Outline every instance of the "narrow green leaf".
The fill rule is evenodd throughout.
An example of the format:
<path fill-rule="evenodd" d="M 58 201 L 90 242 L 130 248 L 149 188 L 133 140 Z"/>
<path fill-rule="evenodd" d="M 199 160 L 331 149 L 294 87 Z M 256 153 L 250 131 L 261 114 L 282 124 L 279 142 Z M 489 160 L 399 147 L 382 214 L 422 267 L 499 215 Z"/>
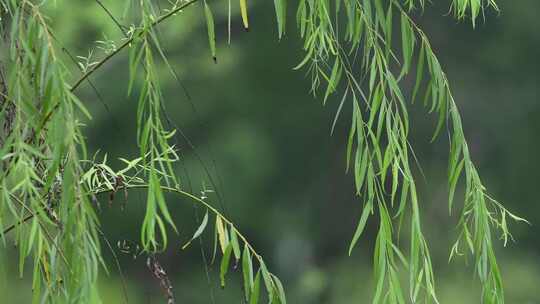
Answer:
<path fill-rule="evenodd" d="M 335 115 L 333 121 L 331 128 L 331 134 L 333 134 L 333 133 L 339 117 L 341 113 L 343 106 L 346 100 L 349 88 L 347 87 L 342 97 L 339 105 Z"/>
<path fill-rule="evenodd" d="M 252 291 L 250 297 L 249 304 L 258 304 L 260 296 L 260 283 L 261 271 L 259 270 L 256 275 L 255 278 L 252 288 Z"/>
<path fill-rule="evenodd" d="M 425 49 L 424 43 L 421 43 L 421 46 L 420 51 L 418 57 L 418 62 L 416 70 L 416 78 L 415 85 L 413 90 L 412 99 L 413 104 L 415 100 L 422 81 L 423 76 L 424 72 L 425 51 L 424 47 Z"/>
<path fill-rule="evenodd" d="M 328 79 L 328 83 L 327 87 L 323 101 L 323 105 L 327 103 L 326 102 L 330 94 L 334 93 L 337 88 L 339 84 L 339 80 L 341 72 L 341 63 L 340 61 L 337 57 L 336 59 L 333 66 L 330 78 Z"/>
<path fill-rule="evenodd" d="M 353 106 L 352 121 L 347 143 L 346 156 L 346 172 L 348 172 L 350 167 L 352 153 L 353 143 L 354 145 L 354 140 L 357 128 L 356 126 L 357 114 L 357 108 L 356 99 L 353 98 Z"/>
<path fill-rule="evenodd" d="M 230 231 L 230 241 L 232 245 L 233 249 L 233 252 L 236 260 L 239 260 L 241 256 L 238 239 L 236 233 L 236 232 L 233 226 L 231 226 Z"/>
<path fill-rule="evenodd" d="M 364 183 L 366 176 L 366 174 L 370 160 L 369 159 L 370 157 L 368 153 L 368 146 L 362 151 L 358 149 L 356 150 L 355 165 L 355 180 L 356 192 L 359 196 L 361 193 L 362 187 L 364 187 Z"/>
<path fill-rule="evenodd" d="M 245 297 L 246 301 L 250 301 L 251 288 L 253 285 L 253 270 L 252 265 L 251 254 L 247 245 L 246 243 L 243 250 L 242 265 L 243 278 Z"/>
<path fill-rule="evenodd" d="M 412 56 L 414 48 L 414 38 L 415 40 L 413 29 L 412 31 L 411 25 L 405 12 L 401 13 L 401 27 L 402 47 L 403 59 L 404 61 L 402 70 L 401 75 L 406 75 L 409 71 L 412 59 Z"/>
<path fill-rule="evenodd" d="M 368 219 L 369 215 L 372 211 L 372 202 L 373 201 L 369 200 L 364 207 L 364 208 L 355 232 L 349 247 L 349 256 L 350 256 L 354 247 L 356 243 L 360 237 L 364 229 Z"/>
<path fill-rule="evenodd" d="M 271 278 L 271 275 L 263 260 L 260 264 L 260 269 L 266 289 L 268 293 L 268 299 L 271 301 L 274 297 L 274 284 Z"/>
<path fill-rule="evenodd" d="M 246 0 L 239 0 L 240 4 L 241 15 L 243 24 L 246 31 L 250 30 L 249 29 L 249 25 L 247 8 L 247 4 Z"/>
<path fill-rule="evenodd" d="M 451 213 L 452 208 L 453 204 L 453 200 L 456 187 L 458 181 L 460 176 L 461 176 L 461 172 L 463 168 L 464 164 L 464 159 L 462 159 L 457 166 L 449 180 L 449 212 Z"/>
<path fill-rule="evenodd" d="M 470 0 L 471 10 L 471 19 L 473 27 L 473 29 L 476 25 L 476 19 L 479 13 L 481 4 L 480 5 L 480 0 Z"/>
<path fill-rule="evenodd" d="M 216 51 L 216 46 L 215 27 L 213 15 L 213 14 L 210 7 L 207 3 L 208 2 L 204 1 L 204 9 L 207 26 L 208 37 L 211 54 L 213 58 L 214 62 L 217 62 Z"/>
<path fill-rule="evenodd" d="M 277 288 L 280 304 L 285 304 L 287 303 L 283 285 L 282 283 L 277 276 L 276 276 L 272 274 L 271 275 L 275 284 Z"/>
<path fill-rule="evenodd" d="M 229 243 L 223 255 L 222 260 L 220 266 L 220 274 L 221 288 L 225 287 L 225 277 L 228 271 L 230 261 L 230 257 L 232 250 L 232 244 Z"/>
<path fill-rule="evenodd" d="M 150 178 L 154 180 L 153 181 L 155 189 L 154 189 L 156 197 L 156 201 L 161 212 L 161 213 L 165 219 L 169 224 L 175 231 L 175 232 L 179 232 L 178 231 L 170 214 L 166 203 L 163 194 L 160 183 L 157 177 L 155 170 L 151 172 Z"/>
<path fill-rule="evenodd" d="M 274 3 L 277 21 L 278 27 L 278 36 L 280 40 L 285 33 L 286 22 L 287 4 L 287 0 L 274 0 Z"/>
<path fill-rule="evenodd" d="M 182 247 L 183 250 L 189 246 L 193 240 L 199 237 L 204 231 L 207 225 L 208 221 L 208 210 L 207 210 L 201 222 L 201 223 L 195 232 L 190 240 L 184 245 Z"/>
<path fill-rule="evenodd" d="M 441 90 L 443 91 L 439 91 L 439 107 L 438 112 L 439 110 L 439 116 L 437 124 L 436 129 L 431 139 L 431 142 L 433 142 L 441 131 L 447 116 L 447 97 L 446 99 L 447 94 L 446 89 Z"/>

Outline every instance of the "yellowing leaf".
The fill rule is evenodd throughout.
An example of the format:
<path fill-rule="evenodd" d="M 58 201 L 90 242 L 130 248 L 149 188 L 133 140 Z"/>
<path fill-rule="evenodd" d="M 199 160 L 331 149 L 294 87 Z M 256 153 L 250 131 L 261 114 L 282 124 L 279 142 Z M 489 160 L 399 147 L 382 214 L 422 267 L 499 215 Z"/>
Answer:
<path fill-rule="evenodd" d="M 249 30 L 249 24 L 247 10 L 247 4 L 246 0 L 240 0 L 240 3 L 241 15 L 244 27 L 247 30 Z"/>
<path fill-rule="evenodd" d="M 226 228 L 225 228 L 220 216 L 217 216 L 216 219 L 216 227 L 219 239 L 220 246 L 222 250 L 222 253 L 224 253 L 229 242 L 228 240 L 228 236 L 226 232 Z"/>

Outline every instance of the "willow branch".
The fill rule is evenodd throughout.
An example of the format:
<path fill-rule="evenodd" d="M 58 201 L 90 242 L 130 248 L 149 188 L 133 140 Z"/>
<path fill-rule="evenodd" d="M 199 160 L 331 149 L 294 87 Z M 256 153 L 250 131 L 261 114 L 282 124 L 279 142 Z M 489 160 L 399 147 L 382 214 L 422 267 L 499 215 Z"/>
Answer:
<path fill-rule="evenodd" d="M 231 228 L 237 235 L 245 244 L 258 261 L 262 264 L 263 262 L 262 256 L 257 253 L 257 252 L 244 235 L 235 227 L 234 223 L 222 215 L 220 211 L 207 202 L 196 196 L 190 193 L 176 188 L 164 186 L 159 186 L 162 190 L 167 192 L 174 193 L 184 196 L 203 206 L 209 210 L 217 216 L 219 216 L 226 224 L 230 225 Z M 32 213 L 23 220 L 9 227 L 4 230 L 4 234 L 5 234 L 12 230 L 17 226 L 22 224 L 33 218 L 36 214 Z M 125 185 L 121 187 L 127 190 L 134 189 L 148 189 L 150 185 L 143 184 L 138 185 Z M 120 189 L 105 189 L 94 192 L 95 195 L 110 193 L 116 191 Z"/>
<path fill-rule="evenodd" d="M 99 61 L 98 63 L 91 68 L 78 79 L 71 88 L 70 91 L 73 92 L 89 77 L 103 65 L 122 50 L 131 44 L 136 37 L 131 37 L 122 44 L 112 52 Z M 149 26 L 151 29 L 182 10 L 195 3 L 200 0 L 191 0 L 178 7 L 173 9 L 160 17 Z M 57 103 L 45 116 L 37 130 L 39 131 L 42 129 L 52 116 L 53 113 L 57 110 L 61 103 Z"/>
<path fill-rule="evenodd" d="M 245 236 L 236 228 L 233 222 L 224 217 L 220 211 L 213 206 L 207 202 L 196 196 L 190 193 L 176 188 L 165 186 L 159 186 L 164 191 L 181 195 L 186 197 L 205 207 L 217 216 L 218 216 L 227 224 L 231 226 L 231 228 L 246 245 L 259 262 L 263 264 L 262 256 L 257 253 L 254 248 L 249 242 Z M 143 184 L 138 185 L 126 185 L 122 187 L 125 189 L 148 189 L 149 185 Z M 120 189 L 107 189 L 105 190 L 98 191 L 94 194 L 103 194 L 113 192 Z"/>
<path fill-rule="evenodd" d="M 72 93 L 80 86 L 83 81 L 91 75 L 97 70 L 105 63 L 108 61 L 122 50 L 132 43 L 135 38 L 136 37 L 132 37 L 124 41 L 125 42 L 112 52 L 106 56 L 84 74 L 77 80 L 71 88 Z M 191 0 L 176 8 L 163 15 L 151 24 L 150 25 L 150 29 L 156 26 L 182 10 L 195 3 L 200 0 Z"/>

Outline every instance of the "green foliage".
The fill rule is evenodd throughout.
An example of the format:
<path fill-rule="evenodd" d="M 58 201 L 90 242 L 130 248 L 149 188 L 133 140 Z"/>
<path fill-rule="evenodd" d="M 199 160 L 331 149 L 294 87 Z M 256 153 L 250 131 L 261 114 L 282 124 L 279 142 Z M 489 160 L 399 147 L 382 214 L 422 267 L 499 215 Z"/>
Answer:
<path fill-rule="evenodd" d="M 429 248 L 422 229 L 420 207 L 411 162 L 414 158 L 413 147 L 408 143 L 409 123 L 407 98 L 399 84 L 409 73 L 417 52 L 416 80 L 411 101 L 424 89 L 423 105 L 432 113 L 436 113 L 438 117 L 432 140 L 436 138 L 446 123 L 449 127 L 451 145 L 448 175 L 449 189 L 449 207 L 451 211 L 455 189 L 460 176 L 465 175 L 465 202 L 459 223 L 460 233 L 450 257 L 459 251 L 461 241 L 467 240 L 469 251 L 474 257 L 478 275 L 483 287 L 482 298 L 483 303 L 504 303 L 504 298 L 501 278 L 493 250 L 492 228 L 499 229 L 505 240 L 509 235 L 505 217 L 511 213 L 488 196 L 472 161 L 462 128 L 461 119 L 447 79 L 425 33 L 415 24 L 408 14 L 415 6 L 413 1 L 408 1 L 406 10 L 399 1 L 336 1 L 335 5 L 328 1 L 315 1 L 305 0 L 300 2 L 297 14 L 297 20 L 306 55 L 297 68 L 305 67 L 311 74 L 313 93 L 322 85 L 326 85 L 323 102 L 340 87 L 344 87 L 344 93 L 336 115 L 336 121 L 348 96 L 352 101 L 352 120 L 347 149 L 347 167 L 353 167 L 357 193 L 364 201 L 364 208 L 350 246 L 349 253 L 362 233 L 369 216 L 378 211 L 379 225 L 374 264 L 377 283 L 373 303 L 405 303 L 397 273 L 400 267 L 408 268 L 409 275 L 409 302 L 419 302 L 438 303 Z M 493 1 L 473 1 L 453 1 L 452 8 L 457 18 L 462 19 L 470 9 L 473 26 L 481 8 L 487 5 L 497 8 Z M 399 231 L 407 212 L 410 212 L 409 260 L 394 258 L 403 256 L 398 243 Z M 392 46 L 396 19 L 399 20 L 402 54 L 400 59 Z M 342 23 L 346 32 L 337 32 Z M 390 211 L 395 208 L 395 215 L 390 217 Z M 514 220 L 525 221 L 512 214 Z M 423 81 L 426 71 L 429 79 Z M 424 8 L 424 1 L 419 1 L 420 6 Z"/>
<path fill-rule="evenodd" d="M 187 249 L 193 240 L 200 237 L 207 228 L 209 222 L 215 217 L 214 237 L 221 253 L 220 274 L 221 285 L 225 287 L 225 279 L 230 266 L 230 260 L 232 255 L 237 262 L 242 258 L 242 271 L 244 275 L 245 292 L 251 296 L 260 292 L 260 287 L 253 282 L 253 270 L 256 265 L 253 264 L 253 258 L 258 263 L 259 271 L 267 279 L 265 287 L 268 293 L 268 299 L 272 299 L 272 303 L 286 303 L 284 292 L 280 292 L 281 284 L 278 278 L 268 271 L 261 256 L 248 241 L 244 235 L 217 209 L 204 200 L 208 190 L 204 191 L 200 198 L 178 188 L 166 186 L 159 186 L 157 191 L 173 193 L 187 198 L 204 208 L 206 212 L 199 226 L 189 241 L 181 249 Z M 99 163 L 91 162 L 90 168 L 84 173 L 82 181 L 90 190 L 91 195 L 100 195 L 106 193 L 112 193 L 123 190 L 127 191 L 133 189 L 146 189 L 150 192 L 153 185 L 144 179 L 146 172 L 152 172 L 152 167 L 143 163 L 141 157 L 130 161 L 123 159 L 127 166 L 115 173 L 107 164 L 106 159 Z M 121 190 L 116 183 L 118 179 L 122 181 Z M 240 245 L 245 249 L 240 257 Z M 214 251 L 214 259 L 218 250 L 217 246 Z M 147 205 L 147 215 L 149 209 Z"/>
<path fill-rule="evenodd" d="M 250 272 L 252 256 L 259 264 L 259 272 L 269 279 L 266 288 L 273 303 L 286 303 L 279 280 L 267 270 L 261 257 L 229 220 L 207 202 L 182 190 L 174 169 L 174 163 L 178 161 L 177 148 L 169 143 L 175 132 L 166 130 L 162 117 L 164 105 L 155 62 L 156 54 L 167 63 L 154 26 L 196 1 L 176 5 L 161 17 L 149 1 L 140 1 L 141 6 L 132 8 L 141 13 L 141 25 L 131 27 L 123 44 L 104 48 L 105 58 L 97 63 L 92 60 L 92 51 L 78 64 L 84 74 L 73 86 L 69 86 L 65 76 L 69 72 L 56 52 L 56 42 L 39 5 L 26 1 L 2 1 L 2 33 L 8 33 L 8 38 L 1 43 L 10 51 L 7 66 L 1 67 L 2 77 L 7 76 L 6 87 L 2 86 L 2 113 L 6 128 L 2 136 L 1 158 L 4 166 L 1 177 L 1 223 L 14 222 L 11 226 L 0 231 L 0 236 L 6 245 L 6 234 L 14 230 L 14 239 L 19 249 L 19 269 L 22 276 L 27 256 L 33 260 L 33 286 L 34 302 L 70 302 L 89 303 L 98 301 L 99 296 L 96 284 L 100 265 L 106 267 L 101 255 L 99 221 L 95 211 L 97 198 L 104 194 L 143 188 L 147 190 L 146 211 L 141 227 L 141 243 L 144 251 L 152 255 L 168 248 L 167 226 L 177 231 L 165 199 L 165 192 L 177 193 L 199 204 L 208 211 L 193 238 L 199 237 L 204 231 L 211 211 L 216 221 L 215 237 L 220 239 L 223 256 L 221 277 L 224 282 L 232 249 L 237 260 L 240 245 L 245 247 L 244 259 L 250 259 Z M 137 140 L 140 150 L 140 157 L 130 161 L 121 158 L 127 167 L 115 172 L 107 163 L 106 157 L 99 163 L 88 160 L 81 128 L 80 118 L 91 119 L 90 115 L 73 91 L 106 61 L 128 46 L 130 50 L 130 65 L 129 94 L 134 90 L 139 75 L 143 74 L 137 110 Z M 250 283 L 251 302 L 257 303 L 260 286 Z M 211 12 L 205 7 L 208 23 L 213 27 Z M 212 48 L 215 53 L 215 42 L 211 39 Z M 214 29 L 209 29 L 210 38 Z"/>
<path fill-rule="evenodd" d="M 204 8 L 205 16 L 207 24 L 207 28 L 208 34 L 209 44 L 212 56 L 215 62 L 216 60 L 217 62 L 216 55 L 216 47 L 215 28 L 213 14 L 207 2 L 205 0 L 204 4 Z"/>
<path fill-rule="evenodd" d="M 143 1 L 140 10 L 142 14 L 142 25 L 134 31 L 135 37 L 130 48 L 130 85 L 134 82 L 138 70 L 138 66 L 142 65 L 144 72 L 143 85 L 140 92 L 137 113 L 137 123 L 139 127 L 137 136 L 140 153 L 144 163 L 148 165 L 149 185 L 147 201 L 147 211 L 143 222 L 141 234 L 142 245 L 146 249 L 158 250 L 160 246 L 155 234 L 157 222 L 162 242 L 162 249 L 167 248 L 167 234 L 165 226 L 166 221 L 176 232 L 176 228 L 168 211 L 161 189 L 162 182 L 169 187 L 178 184 L 172 164 L 178 157 L 174 148 L 169 144 L 169 140 L 174 135 L 174 131 L 167 131 L 160 117 L 162 108 L 162 94 L 157 75 L 154 58 L 154 48 L 166 60 L 152 25 L 154 21 L 154 9 L 149 2 Z"/>
<path fill-rule="evenodd" d="M 142 0 L 126 8 L 138 20 L 126 30 L 109 14 L 126 36 L 120 45 L 101 41 L 102 59 L 94 62 L 92 50 L 78 63 L 83 75 L 71 86 L 67 85 L 70 72 L 57 50 L 59 46 L 38 1 L 0 0 L 3 39 L 0 46 L 7 51 L 6 66 L 0 66 L 2 113 L 4 125 L 0 155 L 4 168 L 0 176 L 0 224 L 14 223 L 0 231 L 0 237 L 6 245 L 10 231 L 19 250 L 19 269 L 22 276 L 27 258 L 33 261 L 33 281 L 34 302 L 94 302 L 100 297 L 95 286 L 100 266 L 106 267 L 100 249 L 99 219 L 95 212 L 97 199 L 106 194 L 143 188 L 147 192 L 145 216 L 141 225 L 141 244 L 145 253 L 152 255 L 168 249 L 168 231 L 178 232 L 164 193 L 180 195 L 199 205 L 206 213 L 191 238 L 182 248 L 186 249 L 213 224 L 214 258 L 220 256 L 220 283 L 225 287 L 231 259 L 241 263 L 245 302 L 259 303 L 265 290 L 270 303 L 286 303 L 284 288 L 277 276 L 269 272 L 262 257 L 224 214 L 207 202 L 204 189 L 201 198 L 187 192 L 175 172 L 175 164 L 179 161 L 178 148 L 171 143 L 176 131 L 164 122 L 165 101 L 161 90 L 156 61 L 162 61 L 176 78 L 161 46 L 156 27 L 165 20 L 182 12 L 198 0 L 178 1 L 162 12 L 149 0 Z M 311 79 L 311 93 L 316 94 L 324 87 L 323 104 L 342 91 L 334 126 L 346 105 L 352 110 L 346 155 L 347 168 L 353 171 L 356 193 L 365 204 L 348 250 L 350 255 L 359 240 L 368 221 L 374 219 L 379 222 L 374 252 L 374 278 L 373 303 L 438 303 L 429 247 L 423 231 L 421 200 L 418 196 L 413 164 L 415 156 L 409 141 L 409 109 L 419 96 L 425 108 L 437 116 L 432 141 L 446 126 L 450 140 L 448 177 L 450 213 L 454 210 L 453 202 L 459 179 L 464 179 L 464 205 L 459 211 L 458 236 L 449 256 L 461 255 L 462 247 L 471 253 L 481 286 L 483 303 L 504 303 L 502 279 L 496 260 L 492 237 L 497 229 L 505 243 L 510 236 L 506 220 L 526 221 L 507 210 L 487 193 L 471 157 L 458 110 L 445 74 L 425 34 L 409 15 L 415 10 L 425 8 L 425 1 L 371 0 L 300 0 L 296 9 L 296 23 L 306 54 L 295 69 L 307 69 Z M 139 157 L 132 160 L 121 159 L 127 166 L 117 171 L 108 166 L 106 157 L 100 162 L 88 159 L 81 120 L 92 118 L 74 91 L 104 64 L 127 47 L 129 51 L 129 94 L 138 94 L 136 122 Z M 493 0 L 452 0 L 451 11 L 458 20 L 469 18 L 473 25 L 485 8 L 499 9 Z M 208 2 L 202 1 L 211 55 L 216 59 L 216 35 L 214 17 Z M 288 0 L 274 0 L 279 39 L 286 33 Z M 248 1 L 239 0 L 240 16 L 245 30 L 249 29 Z M 408 226 L 409 246 L 398 243 L 402 225 Z M 411 95 L 403 90 L 402 82 L 409 77 L 415 78 Z M 408 274 L 408 286 L 399 278 L 404 269 Z M 232 14 L 229 1 L 229 38 Z"/>

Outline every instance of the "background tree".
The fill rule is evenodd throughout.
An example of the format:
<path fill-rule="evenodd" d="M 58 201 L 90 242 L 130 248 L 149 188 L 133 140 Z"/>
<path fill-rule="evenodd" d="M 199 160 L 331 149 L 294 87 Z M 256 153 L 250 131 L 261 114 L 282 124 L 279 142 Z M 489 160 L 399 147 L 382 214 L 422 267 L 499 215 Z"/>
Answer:
<path fill-rule="evenodd" d="M 176 228 L 161 190 L 185 191 L 170 163 L 182 161 L 171 143 L 185 140 L 167 131 L 174 129 L 162 108 L 163 93 L 159 85 L 160 73 L 156 66 L 159 58 L 166 63 L 164 51 L 160 48 L 154 26 L 171 16 L 191 1 L 162 11 L 146 2 L 134 6 L 133 14 L 121 22 L 129 25 L 131 18 L 142 25 L 122 29 L 127 38 L 117 47 L 113 41 L 102 40 L 103 58 L 95 65 L 91 56 L 80 57 L 79 64 L 84 74 L 71 87 L 65 79 L 66 71 L 53 47 L 56 39 L 47 25 L 39 7 L 29 2 L 6 3 L 14 12 L 8 38 L 14 58 L 21 61 L 8 61 L 10 75 L 7 95 L 16 106 L 16 100 L 40 100 L 39 106 L 21 108 L 23 115 L 6 115 L 15 118 L 15 133 L 7 130 L 6 158 L 16 165 L 7 165 L 5 186 L 7 206 L 20 204 L 9 209 L 14 215 L 31 217 L 29 224 L 21 225 L 17 237 L 22 256 L 32 253 L 40 261 L 42 254 L 32 242 L 47 242 L 47 225 L 56 225 L 58 229 L 45 246 L 46 255 L 62 256 L 68 266 L 55 264 L 55 271 L 48 271 L 49 264 L 34 263 L 35 275 L 43 271 L 47 289 L 57 284 L 67 292 L 53 295 L 96 297 L 95 290 L 78 288 L 96 280 L 96 267 L 100 254 L 96 220 L 90 207 L 92 194 L 122 192 L 125 188 L 148 187 L 141 241 L 145 254 L 160 251 L 167 242 L 165 222 Z M 465 203 L 460 221 L 462 242 L 470 244 L 486 302 L 502 302 L 502 287 L 492 251 L 490 224 L 501 227 L 506 236 L 506 219 L 513 216 L 487 196 L 471 161 L 458 114 L 448 84 L 425 36 L 396 1 L 367 3 L 345 2 L 339 8 L 322 1 L 300 3 L 298 14 L 300 30 L 304 37 L 307 54 L 301 65 L 306 65 L 311 74 L 313 90 L 322 84 L 324 101 L 333 91 L 341 91 L 344 97 L 337 100 L 352 107 L 353 126 L 347 150 L 361 199 L 366 205 L 357 231 L 361 232 L 368 212 L 376 212 L 381 223 L 375 247 L 376 283 L 374 287 L 374 301 L 402 301 L 401 297 L 436 301 L 430 258 L 420 218 L 422 208 L 417 208 L 416 185 L 409 160 L 415 162 L 408 141 L 408 109 L 410 105 L 398 83 L 403 83 L 414 56 L 418 56 L 416 74 L 411 77 L 417 83 L 411 91 L 412 97 L 427 88 L 424 101 L 439 114 L 438 131 L 448 116 L 451 135 L 450 188 L 454 187 L 461 171 L 466 172 Z M 72 91 L 123 48 L 130 48 L 130 91 L 136 87 L 139 100 L 137 115 L 139 156 L 127 162 L 126 169 L 112 170 L 104 159 L 85 156 L 75 108 L 85 112 Z M 397 240 L 397 230 L 391 232 L 390 205 L 395 195 L 400 203 L 394 211 L 407 210 L 412 212 L 410 220 L 405 220 L 403 231 L 409 231 L 410 248 Z M 205 17 L 211 53 L 215 57 L 213 18 L 209 4 L 203 4 L 202 13 Z M 482 3 L 460 2 L 453 5 L 456 16 L 462 17 L 470 10 L 474 21 Z M 229 231 L 215 229 L 222 251 L 227 255 Z M 276 10 L 280 36 L 284 29 L 284 4 L 278 1 Z M 240 18 L 244 27 L 249 27 L 247 8 L 240 1 Z M 400 37 L 401 55 L 392 50 L 390 42 L 394 36 Z M 42 131 L 47 135 L 32 151 L 28 149 Z M 398 275 L 409 272 L 409 279 L 402 288 Z M 245 274 L 249 299 L 253 275 Z M 278 284 L 271 279 L 269 291 L 278 294 Z M 218 213 L 215 227 L 223 225 L 224 216 Z M 405 267 L 398 258 L 404 250 L 409 251 L 404 261 Z M 216 189 L 217 184 L 208 173 L 209 183 Z M 48 272 L 55 274 L 59 279 L 46 278 Z M 88 257 L 88 262 L 82 265 L 80 257 Z M 338 106 L 338 115 L 348 107 Z M 81 265 L 77 267 L 71 265 L 72 258 Z M 332 11 L 344 22 L 335 21 Z M 66 202 L 75 200 L 82 202 L 74 205 Z M 74 187 L 64 186 L 71 179 Z M 56 237 L 63 243 L 56 247 Z M 497 211 L 498 218 L 487 210 Z M 34 282 L 39 287 L 39 274 Z M 201 198 L 207 195 L 204 187 Z M 411 2 L 404 9 L 412 9 Z M 226 229 L 234 227 L 227 222 Z"/>

